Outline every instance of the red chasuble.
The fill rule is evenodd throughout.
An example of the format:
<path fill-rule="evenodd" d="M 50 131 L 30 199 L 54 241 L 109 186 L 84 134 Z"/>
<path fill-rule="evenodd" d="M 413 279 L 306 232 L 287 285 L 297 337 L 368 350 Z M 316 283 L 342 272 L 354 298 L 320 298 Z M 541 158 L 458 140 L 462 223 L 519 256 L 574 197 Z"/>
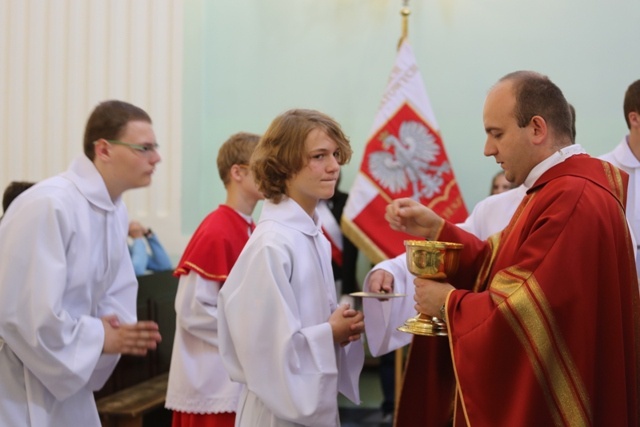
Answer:
<path fill-rule="evenodd" d="M 174 273 L 175 277 L 186 274 L 193 270 L 206 279 L 222 282 L 226 279 L 249 237 L 249 230 L 254 228 L 253 224 L 249 224 L 241 215 L 231 208 L 225 205 L 220 205 L 217 209 L 209 214 L 202 222 L 194 233 Z"/>
<path fill-rule="evenodd" d="M 638 426 L 640 421 L 640 336 L 639 293 L 632 245 L 624 213 L 627 175 L 605 162 L 579 154 L 549 169 L 531 188 L 506 229 L 485 243 L 449 224 L 445 225 L 437 240 L 465 243 L 458 273 L 450 282 L 458 289 L 450 294 L 446 303 L 450 347 L 457 384 L 454 425 L 480 427 L 513 426 Z"/>

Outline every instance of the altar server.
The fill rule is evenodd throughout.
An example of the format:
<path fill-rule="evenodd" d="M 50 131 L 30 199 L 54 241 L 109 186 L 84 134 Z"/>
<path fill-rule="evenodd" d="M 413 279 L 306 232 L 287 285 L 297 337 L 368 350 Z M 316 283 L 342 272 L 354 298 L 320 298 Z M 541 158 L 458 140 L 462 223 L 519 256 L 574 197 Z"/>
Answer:
<path fill-rule="evenodd" d="M 317 211 L 318 202 L 333 195 L 342 164 L 349 160 L 352 152 L 347 139 L 336 122 L 325 114 L 311 110 L 289 110 L 275 119 L 261 139 L 251 159 L 251 169 L 266 199 L 257 227 L 237 261 L 219 295 L 219 329 L 220 349 L 224 364 L 232 379 L 243 384 L 236 422 L 239 427 L 300 425 L 322 427 L 339 426 L 337 392 L 359 404 L 358 378 L 364 362 L 363 344 L 359 339 L 363 328 L 363 314 L 346 305 L 337 306 L 334 280 L 331 267 L 331 246 L 323 234 Z"/>
<path fill-rule="evenodd" d="M 14 200 L 0 224 L 0 377 L 0 426 L 100 426 L 93 391 L 100 389 L 112 373 L 121 354 L 144 355 L 160 341 L 157 324 L 148 321 L 136 322 L 136 303 L 137 283 L 127 246 L 128 217 L 121 196 L 124 191 L 149 185 L 156 165 L 160 159 L 150 117 L 141 109 L 125 102 L 113 100 L 100 103 L 89 117 L 84 136 L 84 153 L 74 160 L 67 171 L 38 183 Z"/>

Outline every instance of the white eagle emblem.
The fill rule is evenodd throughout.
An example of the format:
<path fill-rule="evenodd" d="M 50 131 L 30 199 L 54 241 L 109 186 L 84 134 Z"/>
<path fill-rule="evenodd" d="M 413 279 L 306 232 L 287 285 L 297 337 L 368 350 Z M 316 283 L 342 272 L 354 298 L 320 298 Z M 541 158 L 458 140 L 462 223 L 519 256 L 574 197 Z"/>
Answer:
<path fill-rule="evenodd" d="M 380 136 L 384 150 L 371 153 L 368 158 L 369 168 L 373 178 L 382 186 L 387 188 L 392 194 L 406 189 L 410 182 L 412 193 L 412 198 L 416 200 L 423 198 L 431 199 L 441 189 L 443 182 L 443 174 L 450 171 L 449 163 L 445 160 L 441 165 L 431 166 L 431 164 L 441 152 L 441 148 L 436 142 L 435 138 L 422 123 L 414 121 L 403 121 L 399 127 L 399 138 L 385 132 Z"/>

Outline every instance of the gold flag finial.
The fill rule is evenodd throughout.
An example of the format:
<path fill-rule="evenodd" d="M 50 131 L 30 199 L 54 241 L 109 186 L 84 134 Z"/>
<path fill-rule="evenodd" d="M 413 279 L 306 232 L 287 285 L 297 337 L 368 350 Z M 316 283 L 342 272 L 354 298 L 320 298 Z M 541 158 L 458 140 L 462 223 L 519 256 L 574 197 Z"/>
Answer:
<path fill-rule="evenodd" d="M 402 32 L 401 37 L 398 44 L 398 48 L 400 47 L 402 43 L 408 36 L 408 17 L 411 13 L 409 8 L 408 5 L 408 0 L 403 0 L 403 6 L 401 10 L 402 22 Z"/>

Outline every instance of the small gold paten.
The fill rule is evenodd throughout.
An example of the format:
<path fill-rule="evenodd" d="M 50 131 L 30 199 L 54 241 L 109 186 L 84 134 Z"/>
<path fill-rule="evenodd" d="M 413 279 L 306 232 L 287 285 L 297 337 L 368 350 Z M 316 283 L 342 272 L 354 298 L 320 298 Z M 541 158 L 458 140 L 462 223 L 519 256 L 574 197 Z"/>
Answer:
<path fill-rule="evenodd" d="M 407 269 L 416 277 L 437 280 L 443 280 L 452 275 L 457 271 L 459 260 L 459 254 L 464 245 L 457 243 L 420 240 L 405 240 Z M 400 331 L 419 335 L 432 336 L 447 336 L 447 327 L 444 320 L 419 313 L 418 315 L 405 321 L 404 325 L 398 328 Z"/>

